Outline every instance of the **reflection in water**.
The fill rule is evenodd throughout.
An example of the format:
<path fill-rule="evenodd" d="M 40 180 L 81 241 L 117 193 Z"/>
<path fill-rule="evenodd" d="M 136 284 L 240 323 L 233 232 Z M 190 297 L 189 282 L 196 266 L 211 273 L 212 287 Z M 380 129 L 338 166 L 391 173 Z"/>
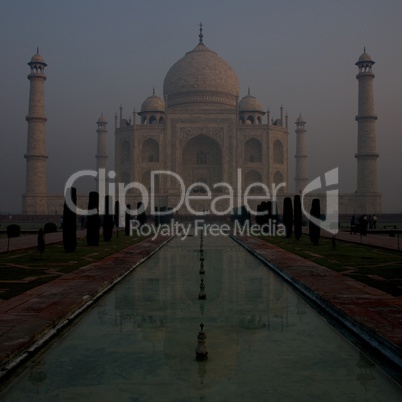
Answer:
<path fill-rule="evenodd" d="M 356 349 L 257 260 L 228 238 L 204 237 L 202 254 L 205 273 L 200 275 L 200 243 L 198 237 L 190 237 L 185 240 L 175 239 L 142 265 L 58 340 L 44 353 L 36 357 L 25 371 L 0 397 L 3 401 L 111 401 L 146 401 L 162 399 L 169 401 L 242 401 L 247 400 L 316 401 L 371 401 L 378 400 L 395 401 L 401 398 L 401 389 L 364 355 Z M 196 361 L 197 336 L 201 321 L 206 325 L 208 360 Z M 199 299 L 201 277 L 206 287 L 207 300 Z"/>

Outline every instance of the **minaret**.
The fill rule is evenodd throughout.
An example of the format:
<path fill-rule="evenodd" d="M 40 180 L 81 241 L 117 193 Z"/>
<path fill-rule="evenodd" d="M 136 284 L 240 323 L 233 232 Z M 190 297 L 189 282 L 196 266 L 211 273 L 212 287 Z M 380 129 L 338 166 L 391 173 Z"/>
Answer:
<path fill-rule="evenodd" d="M 295 122 L 296 126 L 296 152 L 295 156 L 296 162 L 295 187 L 295 194 L 301 194 L 308 182 L 307 153 L 305 121 L 301 114 Z"/>
<path fill-rule="evenodd" d="M 44 83 L 47 78 L 44 73 L 44 70 L 47 65 L 37 49 L 37 52 L 28 64 L 30 67 L 30 73 L 27 78 L 30 82 L 29 109 L 26 119 L 28 123 L 27 148 L 27 152 L 24 156 L 26 160 L 26 190 L 23 196 L 23 201 L 22 212 L 25 214 L 32 214 L 39 215 L 48 213 L 46 183 L 46 163 L 45 126 L 47 119 L 45 115 L 44 100 Z"/>
<path fill-rule="evenodd" d="M 355 156 L 357 159 L 357 196 L 356 213 L 379 213 L 381 208 L 381 199 L 380 195 L 377 191 L 377 159 L 379 155 L 376 150 L 376 130 L 375 123 L 377 119 L 374 108 L 373 80 L 375 76 L 372 71 L 372 67 L 375 62 L 371 58 L 364 49 L 364 53 L 360 56 L 358 61 L 355 63 L 359 70 L 356 76 L 358 83 L 358 114 L 355 118 L 358 123 L 358 129 L 357 152 Z"/>
<path fill-rule="evenodd" d="M 106 138 L 107 130 L 106 128 L 107 122 L 102 113 L 97 122 L 97 147 L 96 162 L 97 160 L 96 167 L 98 174 L 100 169 L 104 169 L 105 173 L 106 178 L 107 158 L 108 158 L 107 151 L 107 136 Z M 99 193 L 99 184 L 100 186 L 99 180 L 97 180 L 97 190 Z M 107 183 L 100 183 L 103 185 Z"/>

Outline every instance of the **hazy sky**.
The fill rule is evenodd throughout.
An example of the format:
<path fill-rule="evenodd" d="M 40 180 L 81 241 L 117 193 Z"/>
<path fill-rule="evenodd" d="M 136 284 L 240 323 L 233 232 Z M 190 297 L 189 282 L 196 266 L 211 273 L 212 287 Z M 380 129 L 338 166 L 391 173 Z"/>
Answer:
<path fill-rule="evenodd" d="M 2 0 L 0 4 L 0 30 L 2 58 L 1 91 L 0 212 L 17 212 L 21 211 L 21 196 L 25 190 L 25 163 L 29 85 L 27 64 L 38 47 L 47 64 L 45 89 L 47 150 L 48 194 L 62 193 L 66 179 L 77 170 L 95 168 L 96 140 L 96 121 L 102 112 L 108 120 L 109 168 L 114 166 L 114 115 L 122 103 L 125 117 L 130 118 L 134 108 L 139 111 L 143 100 L 152 93 L 152 87 L 161 97 L 164 77 L 171 66 L 198 43 L 198 25 L 201 20 L 204 25 L 204 43 L 232 65 L 238 76 L 241 87 L 241 97 L 247 94 L 247 88 L 277 119 L 281 103 L 289 116 L 289 189 L 294 187 L 295 121 L 301 111 L 307 123 L 309 178 L 313 178 L 337 166 L 340 170 L 340 191 L 353 193 L 356 188 L 356 164 L 357 124 L 354 118 L 357 113 L 357 68 L 354 64 L 365 47 L 374 60 L 374 85 L 377 137 L 379 190 L 383 193 L 383 211 L 402 212 L 402 189 L 400 177 L 402 164 L 402 49 L 402 0 L 224 0 L 146 0 L 69 0 Z"/>

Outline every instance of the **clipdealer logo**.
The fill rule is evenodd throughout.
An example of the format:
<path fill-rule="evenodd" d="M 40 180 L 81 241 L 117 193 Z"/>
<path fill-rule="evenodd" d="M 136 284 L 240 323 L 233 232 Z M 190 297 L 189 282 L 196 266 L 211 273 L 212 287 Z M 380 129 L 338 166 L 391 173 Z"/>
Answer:
<path fill-rule="evenodd" d="M 330 171 L 326 172 L 324 176 L 324 182 L 325 184 L 324 188 L 320 177 L 315 178 L 314 180 L 307 184 L 301 195 L 302 212 L 309 220 L 321 228 L 333 234 L 338 233 L 339 223 L 339 192 L 337 186 L 339 183 L 338 168 L 335 168 Z M 326 188 L 325 195 L 326 201 L 325 220 L 314 217 L 305 209 L 305 196 L 315 190 L 322 190 Z"/>
<path fill-rule="evenodd" d="M 150 191 L 141 182 L 121 183 L 116 183 L 112 181 L 116 176 L 115 171 L 110 171 L 106 178 L 106 170 L 101 168 L 98 172 L 94 170 L 83 170 L 75 173 L 69 177 L 64 187 L 65 200 L 68 207 L 77 214 L 86 216 L 96 214 L 104 214 L 104 199 L 106 195 L 113 195 L 120 204 L 125 206 L 125 211 L 133 216 L 137 215 L 145 211 L 149 207 L 158 216 L 170 215 L 178 211 L 184 205 L 189 214 L 196 216 L 206 215 L 204 211 L 194 210 L 192 203 L 197 200 L 209 203 L 208 211 L 215 215 L 228 215 L 240 205 L 235 205 L 235 199 L 243 205 L 251 215 L 260 215 L 266 213 L 255 211 L 250 203 L 251 200 L 262 201 L 271 201 L 276 203 L 278 190 L 286 186 L 287 183 L 273 184 L 270 189 L 266 184 L 259 182 L 249 184 L 243 191 L 242 174 L 241 169 L 237 169 L 236 189 L 228 183 L 222 182 L 214 184 L 211 189 L 205 182 L 195 182 L 186 188 L 184 181 L 176 172 L 161 170 L 151 171 Z M 339 199 L 338 188 L 338 167 L 324 173 L 324 182 L 319 176 L 306 185 L 301 195 L 302 211 L 306 218 L 321 228 L 333 234 L 337 234 L 339 221 L 338 210 Z M 99 209 L 82 209 L 75 205 L 71 198 L 69 189 L 73 186 L 75 181 L 84 177 L 92 177 L 98 180 L 99 186 Z M 155 176 L 168 176 L 172 179 L 176 180 L 180 195 L 179 202 L 169 210 L 156 212 Z M 317 190 L 325 191 L 326 208 L 324 213 L 325 219 L 320 219 L 311 215 L 306 208 L 306 196 Z M 131 190 L 136 190 L 141 202 L 138 203 L 140 209 L 128 209 L 126 201 L 127 193 Z M 279 228 L 284 225 L 276 222 L 269 222 L 272 227 Z M 227 202 L 227 209 L 218 208 L 218 203 Z M 213 193 L 215 189 L 220 189 L 221 194 L 213 197 Z M 228 228 L 224 227 L 218 234 L 224 234 Z M 250 227 L 249 233 L 254 234 L 255 229 Z M 281 230 L 277 230 L 275 235 L 281 236 Z M 109 212 L 112 213 L 113 203 Z M 259 189 L 256 194 L 253 189 Z M 269 228 L 270 234 L 273 228 Z"/>

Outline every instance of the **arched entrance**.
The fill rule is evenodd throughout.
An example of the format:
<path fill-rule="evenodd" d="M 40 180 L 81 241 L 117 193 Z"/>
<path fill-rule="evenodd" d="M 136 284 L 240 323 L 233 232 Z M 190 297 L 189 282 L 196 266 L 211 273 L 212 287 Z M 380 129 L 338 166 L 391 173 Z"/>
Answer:
<path fill-rule="evenodd" d="M 183 148 L 182 153 L 182 163 L 181 176 L 187 187 L 194 183 L 199 182 L 205 183 L 211 190 L 213 185 L 222 181 L 222 152 L 221 147 L 217 141 L 205 135 L 198 135 L 187 142 Z"/>
<path fill-rule="evenodd" d="M 254 138 L 247 140 L 244 147 L 244 162 L 247 163 L 258 163 L 262 161 L 262 149 L 261 142 L 258 140 Z"/>

